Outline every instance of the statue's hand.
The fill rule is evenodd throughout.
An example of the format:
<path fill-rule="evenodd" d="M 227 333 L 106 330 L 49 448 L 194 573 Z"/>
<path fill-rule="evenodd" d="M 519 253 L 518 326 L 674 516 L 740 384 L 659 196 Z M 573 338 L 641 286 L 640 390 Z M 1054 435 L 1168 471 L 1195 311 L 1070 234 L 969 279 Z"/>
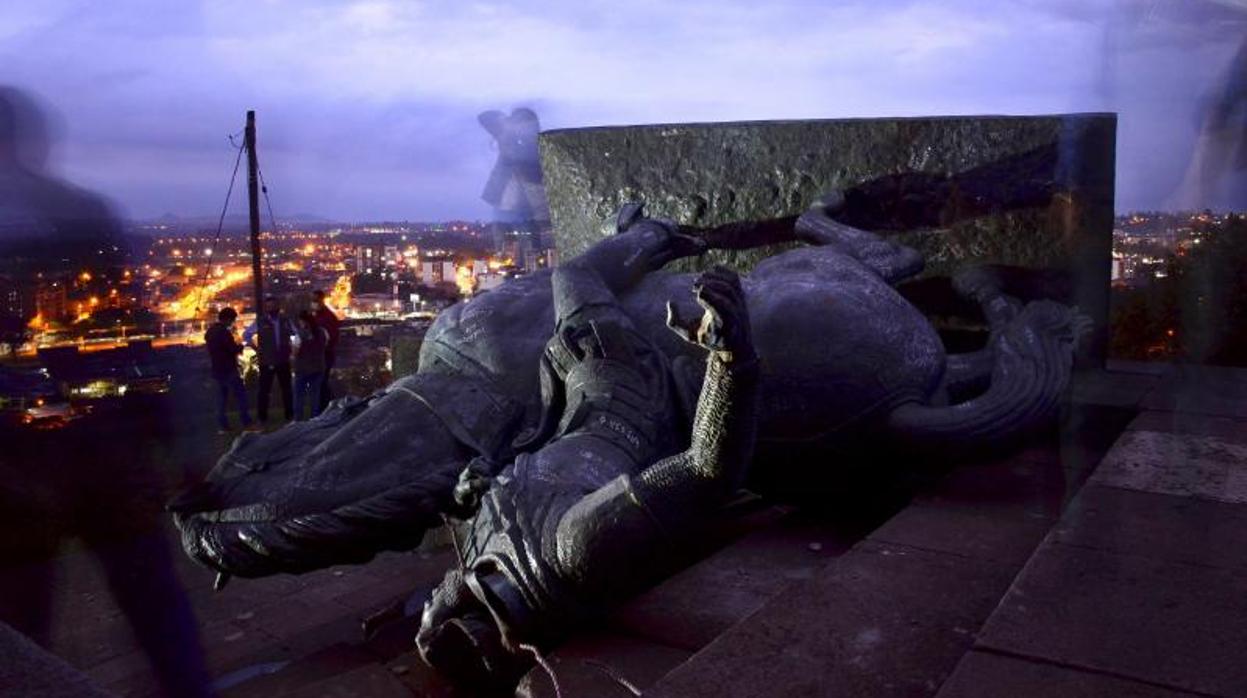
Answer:
<path fill-rule="evenodd" d="M 840 213 L 845 208 L 847 201 L 844 191 L 839 189 L 832 189 L 819 196 L 810 206 L 810 209 L 830 217 Z"/>
<path fill-rule="evenodd" d="M 493 461 L 482 457 L 477 457 L 461 472 L 453 491 L 453 497 L 455 505 L 451 513 L 460 518 L 469 518 L 479 509 L 482 496 L 491 486 L 493 477 L 499 468 Z"/>
<path fill-rule="evenodd" d="M 644 256 L 645 266 L 649 269 L 658 269 L 676 259 L 699 255 L 709 248 L 705 239 L 679 232 L 679 226 L 672 220 L 660 218 L 648 218 L 644 216 L 643 204 L 632 202 L 621 207 L 617 220 L 617 234 L 630 236 L 640 241 L 638 256 Z"/>
<path fill-rule="evenodd" d="M 667 305 L 667 325 L 679 336 L 710 351 L 724 354 L 723 358 L 750 357 L 754 354 L 746 300 L 739 277 L 734 271 L 722 266 L 717 266 L 700 274 L 694 283 L 694 292 L 698 303 L 704 311 L 700 321 L 688 321 L 681 318 L 675 304 L 669 301 Z"/>

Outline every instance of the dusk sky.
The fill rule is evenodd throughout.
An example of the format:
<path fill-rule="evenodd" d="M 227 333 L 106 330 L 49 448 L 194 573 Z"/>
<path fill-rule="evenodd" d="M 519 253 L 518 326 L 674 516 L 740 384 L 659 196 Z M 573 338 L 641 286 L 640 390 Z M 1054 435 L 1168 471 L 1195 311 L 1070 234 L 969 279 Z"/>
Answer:
<path fill-rule="evenodd" d="M 107 196 L 128 216 L 210 215 L 220 206 L 234 157 L 226 136 L 241 129 L 246 109 L 258 110 L 261 160 L 278 218 L 304 212 L 341 220 L 487 218 L 490 208 L 478 198 L 495 156 L 490 137 L 475 121 L 479 111 L 529 105 L 540 114 L 543 129 L 630 123 L 993 113 L 1023 114 L 1118 110 L 1118 210 L 1166 207 L 1189 163 L 1198 125 L 1197 106 L 1218 85 L 1247 30 L 1247 0 L 853 0 L 842 2 L 727 0 L 656 1 L 552 0 L 528 3 L 295 0 L 11 0 L 0 4 L 0 83 L 27 90 L 57 114 L 56 173 Z"/>

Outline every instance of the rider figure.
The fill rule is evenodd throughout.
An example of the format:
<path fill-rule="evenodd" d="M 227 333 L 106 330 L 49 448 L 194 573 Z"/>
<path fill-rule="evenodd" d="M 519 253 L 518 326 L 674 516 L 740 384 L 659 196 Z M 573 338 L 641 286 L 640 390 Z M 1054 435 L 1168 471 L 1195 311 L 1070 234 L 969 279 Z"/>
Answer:
<path fill-rule="evenodd" d="M 757 365 L 751 342 L 744 296 L 735 273 L 719 267 L 700 275 L 693 288 L 705 315 L 690 326 L 668 305 L 668 325 L 685 339 L 708 350 L 707 371 L 689 440 L 666 358 L 620 308 L 617 296 L 638 280 L 653 259 L 637 260 L 636 238 L 644 235 L 640 248 L 662 256 L 675 246 L 694 244 L 661 222 L 645 220 L 622 233 L 619 245 L 601 245 L 553 272 L 557 326 L 542 358 L 543 420 L 523 452 L 502 469 L 480 458 L 465 470 L 455 491 L 459 520 L 453 525 L 462 568 L 451 571 L 427 604 L 417 642 L 427 662 L 461 679 L 502 678 L 524 666 L 523 652 L 551 644 L 569 625 L 587 619 L 595 610 L 636 590 L 661 566 L 678 530 L 719 504 L 739 486 L 753 446 Z"/>

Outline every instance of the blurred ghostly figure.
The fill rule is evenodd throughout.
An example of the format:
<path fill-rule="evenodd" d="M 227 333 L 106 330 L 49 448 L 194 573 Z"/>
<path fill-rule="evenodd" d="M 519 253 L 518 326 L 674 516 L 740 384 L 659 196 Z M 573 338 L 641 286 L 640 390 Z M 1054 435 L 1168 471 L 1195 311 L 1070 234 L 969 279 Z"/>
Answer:
<path fill-rule="evenodd" d="M 505 222 L 548 221 L 549 215 L 538 155 L 537 138 L 540 128 L 537 115 L 529 108 L 515 108 L 509 116 L 495 110 L 481 113 L 478 118 L 483 127 L 495 138 L 498 150 L 498 157 L 481 198 L 494 207 L 496 220 Z"/>
<path fill-rule="evenodd" d="M 104 199 L 52 176 L 46 171 L 50 147 L 48 125 L 44 112 L 30 96 L 15 88 L 0 86 L 0 255 L 8 265 L 50 271 L 87 266 L 111 266 L 122 261 L 125 255 L 124 239 L 116 219 Z"/>
<path fill-rule="evenodd" d="M 1247 206 L 1247 39 L 1240 45 L 1223 78 L 1212 92 L 1199 115 L 1202 125 L 1198 140 L 1184 180 L 1177 194 L 1176 207 L 1183 209 L 1226 208 L 1239 211 Z"/>
<path fill-rule="evenodd" d="M 18 424 L 0 423 L 0 619 L 46 647 L 53 642 L 50 615 L 58 556 L 66 539 L 79 538 L 103 569 L 109 588 L 169 696 L 210 696 L 209 678 L 200 650 L 194 616 L 175 572 L 167 538 L 159 527 L 164 488 L 156 470 L 162 451 L 175 437 L 164 396 L 141 396 L 124 415 L 92 415 L 51 431 Z M 102 199 L 45 173 L 49 142 L 45 118 L 30 97 L 18 90 L 0 86 L 0 263 L 28 276 L 40 272 L 52 277 L 82 268 L 102 269 L 125 261 L 120 226 Z M 82 609 L 70 606 L 59 614 L 73 628 Z"/>

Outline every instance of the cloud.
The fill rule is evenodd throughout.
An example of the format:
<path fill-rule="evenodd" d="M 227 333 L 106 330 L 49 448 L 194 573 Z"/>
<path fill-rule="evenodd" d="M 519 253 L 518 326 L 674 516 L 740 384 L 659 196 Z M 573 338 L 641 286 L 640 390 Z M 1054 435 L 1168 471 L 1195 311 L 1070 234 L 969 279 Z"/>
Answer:
<path fill-rule="evenodd" d="M 260 36 L 230 31 L 250 1 L 229 0 L 213 4 L 207 15 L 213 52 L 221 61 L 294 98 L 313 86 L 334 91 L 335 97 L 369 105 L 401 98 L 470 104 L 503 103 L 540 96 L 555 102 L 566 100 L 620 115 L 703 109 L 756 110 L 757 104 L 770 104 L 779 112 L 786 102 L 844 104 L 837 91 L 863 92 L 862 77 L 906 70 L 924 72 L 966 56 L 985 41 L 1005 38 L 1008 26 L 970 10 L 943 10 L 933 3 L 908 3 L 880 13 L 873 4 L 645 2 L 623 4 L 591 2 L 569 13 L 569 3 L 531 6 L 476 3 L 429 5 L 377 1 L 324 5 L 273 2 L 263 6 L 257 24 L 269 28 Z"/>
<path fill-rule="evenodd" d="M 526 104 L 538 108 L 544 128 L 647 122 L 973 113 L 1036 113 L 1109 108 L 1121 109 L 1119 203 L 1145 206 L 1167 186 L 1157 153 L 1180 160 L 1194 132 L 1190 112 L 1232 50 L 1226 27 L 1242 29 L 1241 12 L 1213 3 L 1159 3 L 1152 0 L 881 0 L 752 2 L 747 0 L 474 2 L 391 0 L 203 0 L 199 2 L 51 0 L 0 9 L 0 56 L 11 78 L 40 92 L 63 111 L 68 128 L 63 159 L 73 176 L 122 200 L 136 215 L 212 210 L 218 199 L 230 157 L 224 136 L 240 127 L 244 109 L 260 110 L 262 154 L 273 183 L 281 181 L 289 208 L 345 217 L 485 215 L 477 195 L 493 161 L 489 137 L 474 123 L 477 111 Z"/>

